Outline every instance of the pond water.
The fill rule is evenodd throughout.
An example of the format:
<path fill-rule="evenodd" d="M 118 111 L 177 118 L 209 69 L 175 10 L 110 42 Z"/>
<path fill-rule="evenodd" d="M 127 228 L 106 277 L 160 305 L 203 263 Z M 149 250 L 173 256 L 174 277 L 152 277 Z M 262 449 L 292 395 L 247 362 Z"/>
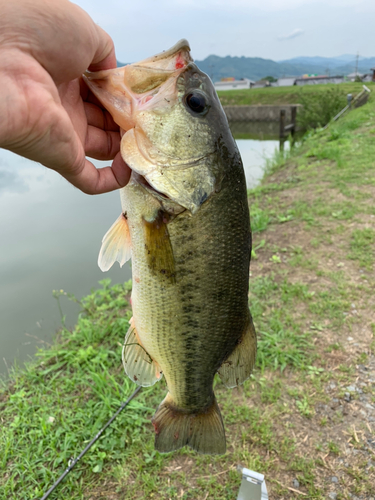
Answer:
<path fill-rule="evenodd" d="M 62 289 L 80 298 L 98 285 L 98 280 L 109 278 L 115 283 L 123 282 L 131 278 L 130 266 L 125 265 L 121 270 L 117 264 L 108 273 L 102 273 L 96 264 L 102 237 L 118 216 L 121 209 L 119 196 L 117 192 L 91 197 L 80 192 L 57 174 L 40 165 L 0 149 L 0 326 L 0 374 L 6 374 L 14 362 L 21 364 L 35 353 L 37 346 L 42 346 L 49 342 L 61 325 L 61 318 L 56 299 L 52 295 L 52 291 Z M 262 177 L 266 159 L 271 157 L 279 145 L 277 140 L 262 136 L 255 140 L 253 132 L 233 130 L 242 156 L 246 174 L 247 186 L 254 187 Z M 79 311 L 78 305 L 64 298 L 60 299 L 67 326 L 73 327 Z M 94 162 L 99 167 L 105 162 Z"/>

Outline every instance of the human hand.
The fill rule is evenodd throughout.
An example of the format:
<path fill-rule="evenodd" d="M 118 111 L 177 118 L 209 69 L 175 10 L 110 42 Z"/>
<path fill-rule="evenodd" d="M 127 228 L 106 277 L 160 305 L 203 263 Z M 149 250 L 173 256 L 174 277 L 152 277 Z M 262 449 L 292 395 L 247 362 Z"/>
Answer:
<path fill-rule="evenodd" d="M 81 78 L 82 73 L 87 69 L 95 71 L 117 67 L 112 39 L 100 27 L 96 25 L 85 11 L 67 0 L 18 0 L 14 2 L 0 0 L 0 146 L 44 165 L 58 172 L 74 185 L 87 194 L 98 194 L 123 187 L 129 179 L 130 170 L 119 154 L 120 138 L 119 127 L 91 93 Z M 86 159 L 85 155 L 101 160 L 113 160 L 112 166 L 98 169 Z"/>

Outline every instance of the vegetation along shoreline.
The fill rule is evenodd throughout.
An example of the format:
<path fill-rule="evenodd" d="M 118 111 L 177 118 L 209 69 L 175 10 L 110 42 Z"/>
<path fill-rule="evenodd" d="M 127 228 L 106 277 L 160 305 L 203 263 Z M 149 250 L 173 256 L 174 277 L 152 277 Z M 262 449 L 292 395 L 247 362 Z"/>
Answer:
<path fill-rule="evenodd" d="M 227 391 L 218 378 L 215 388 L 227 431 L 228 452 L 223 456 L 199 456 L 188 448 L 162 456 L 154 450 L 152 428 L 149 423 L 155 407 L 166 392 L 164 382 L 141 392 L 63 482 L 51 498 L 90 499 L 113 499 L 169 498 L 230 500 L 237 497 L 240 480 L 236 467 L 240 464 L 265 474 L 270 498 L 342 499 L 375 497 L 375 340 L 375 98 L 371 92 L 368 104 L 349 113 L 323 131 L 310 132 L 291 152 L 274 156 L 261 185 L 248 193 L 254 237 L 249 299 L 259 337 L 257 366 L 251 379 L 234 391 Z M 121 361 L 122 340 L 131 315 L 129 301 L 130 283 L 112 286 L 104 279 L 100 288 L 81 300 L 82 312 L 73 331 L 62 328 L 52 346 L 39 351 L 35 361 L 22 370 L 14 371 L 0 389 L 0 500 L 41 498 L 51 485 L 135 388 L 123 372 Z M 287 92 L 291 89 L 260 89 L 247 91 L 249 95 L 270 95 L 273 90 Z M 314 93 L 326 90 L 315 86 Z"/>

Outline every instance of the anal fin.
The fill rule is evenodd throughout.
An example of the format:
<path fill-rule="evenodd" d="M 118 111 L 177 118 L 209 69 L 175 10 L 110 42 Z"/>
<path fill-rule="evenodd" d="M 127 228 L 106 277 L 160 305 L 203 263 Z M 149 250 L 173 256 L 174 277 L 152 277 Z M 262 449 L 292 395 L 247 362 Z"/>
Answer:
<path fill-rule="evenodd" d="M 257 343 L 255 330 L 250 312 L 243 335 L 234 350 L 224 362 L 218 371 L 219 376 L 226 387 L 232 388 L 242 384 L 251 374 L 255 363 L 256 353 L 256 347 Z"/>
<path fill-rule="evenodd" d="M 122 354 L 123 365 L 126 373 L 129 377 L 132 380 L 137 384 L 145 387 L 154 385 L 157 382 L 162 378 L 162 373 L 158 364 L 149 355 L 142 345 L 137 333 L 132 319 L 130 322 L 131 325 L 125 337 L 125 339 Z"/>

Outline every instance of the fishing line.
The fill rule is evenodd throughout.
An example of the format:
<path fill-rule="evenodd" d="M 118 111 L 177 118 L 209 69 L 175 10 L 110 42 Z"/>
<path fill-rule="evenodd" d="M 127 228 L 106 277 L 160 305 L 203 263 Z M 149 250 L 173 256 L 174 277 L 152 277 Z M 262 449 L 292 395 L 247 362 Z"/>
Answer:
<path fill-rule="evenodd" d="M 73 462 L 69 462 L 69 466 L 59 478 L 48 491 L 44 495 L 41 500 L 46 500 L 49 496 L 63 480 L 67 475 L 74 467 L 77 463 L 85 454 L 99 438 L 102 434 L 115 419 L 120 413 L 140 391 L 142 387 L 140 385 L 132 394 L 120 407 L 116 412 L 90 442 L 80 454 Z"/>

